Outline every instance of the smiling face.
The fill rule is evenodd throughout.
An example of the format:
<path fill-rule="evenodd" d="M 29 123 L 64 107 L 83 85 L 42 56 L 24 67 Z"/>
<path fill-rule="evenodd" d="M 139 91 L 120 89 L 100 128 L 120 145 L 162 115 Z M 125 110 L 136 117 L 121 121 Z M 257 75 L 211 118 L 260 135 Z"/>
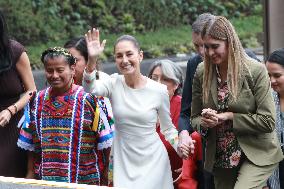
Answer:
<path fill-rule="evenodd" d="M 84 70 L 87 63 L 87 60 L 85 60 L 84 56 L 77 50 L 74 48 L 70 48 L 68 49 L 71 54 L 75 57 L 77 61 L 76 60 L 75 73 L 75 78 L 74 76 L 76 84 L 81 85 L 82 83 L 82 79 Z"/>
<path fill-rule="evenodd" d="M 153 71 L 152 76 L 151 74 L 151 79 L 158 82 L 163 84 L 167 86 L 168 93 L 170 98 L 174 95 L 175 92 L 178 87 L 178 83 L 177 85 L 172 79 L 167 78 L 163 75 L 162 70 L 160 66 L 157 66 Z"/>
<path fill-rule="evenodd" d="M 63 56 L 57 56 L 59 57 L 48 58 L 45 64 L 44 63 L 45 70 L 45 74 L 48 82 L 51 86 L 53 91 L 57 94 L 61 94 L 67 91 L 70 87 L 71 86 L 73 77 L 75 73 L 75 65 L 71 65 L 71 66 L 67 63 L 65 57 Z"/>
<path fill-rule="evenodd" d="M 115 47 L 115 60 L 117 67 L 121 74 L 126 75 L 128 75 L 140 73 L 140 62 L 142 61 L 143 57 L 143 53 L 137 49 L 133 43 L 133 42 L 127 40 L 123 40 L 119 42 L 118 42 Z"/>
<path fill-rule="evenodd" d="M 271 87 L 274 88 L 272 89 L 282 95 L 284 95 L 284 67 L 278 63 L 266 61 L 266 65 L 270 79 L 271 83 Z"/>
<path fill-rule="evenodd" d="M 218 65 L 223 64 L 227 64 L 228 62 L 228 46 L 226 41 L 214 39 L 207 35 L 207 36 L 204 37 L 203 42 L 204 40 L 204 45 L 205 53 L 209 58 L 212 63 Z"/>

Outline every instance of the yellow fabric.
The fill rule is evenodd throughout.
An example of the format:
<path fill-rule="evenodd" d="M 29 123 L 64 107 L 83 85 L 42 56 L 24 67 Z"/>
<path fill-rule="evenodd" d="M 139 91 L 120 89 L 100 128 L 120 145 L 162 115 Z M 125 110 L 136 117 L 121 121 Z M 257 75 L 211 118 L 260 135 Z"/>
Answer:
<path fill-rule="evenodd" d="M 99 118 L 100 112 L 98 103 L 96 101 L 96 107 L 94 119 L 93 123 L 92 130 L 96 132 L 98 128 L 99 122 Z"/>

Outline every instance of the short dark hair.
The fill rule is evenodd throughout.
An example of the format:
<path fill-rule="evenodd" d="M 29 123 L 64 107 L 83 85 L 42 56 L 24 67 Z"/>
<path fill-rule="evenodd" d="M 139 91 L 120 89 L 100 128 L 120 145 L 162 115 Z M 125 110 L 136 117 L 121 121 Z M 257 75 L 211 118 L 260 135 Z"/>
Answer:
<path fill-rule="evenodd" d="M 80 52 L 80 53 L 84 58 L 87 63 L 88 59 L 88 51 L 86 41 L 84 37 L 77 37 L 73 38 L 68 41 L 64 44 L 64 48 L 68 49 L 70 48 L 74 48 Z"/>
<path fill-rule="evenodd" d="M 284 48 L 279 48 L 281 49 L 278 49 L 272 52 L 267 59 L 267 61 L 276 63 L 284 67 Z"/>

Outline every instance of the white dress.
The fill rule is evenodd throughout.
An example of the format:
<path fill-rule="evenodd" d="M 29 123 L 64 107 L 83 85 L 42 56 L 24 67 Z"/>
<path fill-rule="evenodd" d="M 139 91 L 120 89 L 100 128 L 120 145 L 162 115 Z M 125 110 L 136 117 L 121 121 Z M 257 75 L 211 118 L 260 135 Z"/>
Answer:
<path fill-rule="evenodd" d="M 170 116 L 169 103 L 169 98 L 167 90 L 165 86 L 147 78 L 147 84 L 142 89 L 134 89 L 127 86 L 124 80 L 124 76 L 116 74 L 112 75 L 111 79 L 100 81 L 95 81 L 95 73 L 90 74 L 84 73 L 83 85 L 86 91 L 90 91 L 97 95 L 108 96 L 112 105 L 116 128 L 112 151 L 113 149 L 113 182 L 115 187 L 121 187 L 131 189 L 173 189 L 173 183 L 170 165 L 167 152 L 156 131 L 156 126 L 158 115 L 162 132 L 175 149 L 177 149 L 178 135 L 177 131 L 172 123 Z"/>

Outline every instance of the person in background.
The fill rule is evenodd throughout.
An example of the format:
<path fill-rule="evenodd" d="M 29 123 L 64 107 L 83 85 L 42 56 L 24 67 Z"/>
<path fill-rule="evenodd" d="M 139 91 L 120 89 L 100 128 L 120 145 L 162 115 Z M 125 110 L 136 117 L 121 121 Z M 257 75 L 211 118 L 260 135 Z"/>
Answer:
<path fill-rule="evenodd" d="M 149 71 L 148 77 L 153 80 L 163 84 L 167 86 L 168 94 L 169 94 L 170 106 L 170 110 L 172 121 L 176 128 L 178 128 L 178 120 L 180 112 L 181 98 L 182 89 L 183 85 L 183 74 L 181 69 L 173 62 L 169 60 L 165 59 L 161 60 L 158 60 L 152 63 L 150 68 Z"/>
<path fill-rule="evenodd" d="M 27 173 L 27 154 L 24 150 L 17 148 L 17 141 L 19 132 L 18 123 L 23 114 L 22 108 L 28 103 L 30 95 L 36 90 L 36 88 L 31 69 L 29 59 L 24 46 L 16 41 L 9 38 L 6 21 L 2 12 L 0 10 L 0 147 L 1 151 L 0 164 L 0 176 L 15 177 L 25 177 Z"/>
<path fill-rule="evenodd" d="M 209 20 L 214 18 L 214 15 L 213 15 L 209 13 L 206 13 L 199 15 L 197 19 L 193 22 L 192 27 L 192 42 L 194 45 L 197 54 L 193 55 L 188 61 L 187 64 L 187 68 L 184 86 L 183 89 L 182 97 L 181 110 L 178 124 L 179 126 L 180 134 L 184 133 L 188 134 L 187 131 L 191 132 L 193 131 L 190 122 L 190 116 L 192 97 L 192 81 L 197 67 L 199 63 L 201 63 L 204 56 L 204 52 L 203 41 L 201 37 L 201 31 L 205 23 Z"/>
<path fill-rule="evenodd" d="M 271 83 L 271 87 L 273 88 L 273 95 L 276 108 L 276 127 L 275 127 L 279 142 L 280 142 L 283 152 L 284 140 L 283 142 L 284 132 L 284 48 L 280 48 L 282 49 L 278 49 L 271 53 L 266 61 L 266 68 L 267 68 Z M 284 188 L 284 162 L 283 160 L 279 162 L 279 164 L 278 168 L 274 171 L 273 175 L 269 178 L 268 183 L 268 185 L 269 189 L 279 189 Z"/>
<path fill-rule="evenodd" d="M 192 139 L 196 141 L 195 146 L 195 151 L 193 155 L 186 160 L 182 160 L 178 155 L 169 142 L 167 142 L 163 136 L 160 131 L 159 122 L 158 124 L 157 131 L 168 152 L 169 157 L 171 166 L 173 181 L 177 180 L 174 185 L 176 189 L 197 189 L 197 167 L 198 161 L 202 162 L 202 150 L 201 137 L 196 131 L 191 135 Z M 183 74 L 181 69 L 170 60 L 165 59 L 163 60 L 158 60 L 151 64 L 151 66 L 148 77 L 153 80 L 163 84 L 167 86 L 170 102 L 170 112 L 172 121 L 176 128 L 178 128 L 178 121 L 180 112 L 181 102 L 181 97 L 180 95 L 182 91 L 183 81 Z M 189 180 L 189 183 L 185 182 Z"/>
<path fill-rule="evenodd" d="M 201 32 L 205 24 L 208 20 L 212 20 L 215 16 L 209 13 L 204 13 L 199 15 L 192 25 L 192 42 L 196 50 L 196 54 L 189 59 L 187 63 L 187 67 L 185 81 L 183 89 L 180 116 L 178 124 L 179 126 L 180 136 L 186 136 L 192 132 L 194 132 L 190 122 L 191 109 L 192 95 L 192 83 L 194 75 L 196 71 L 197 66 L 203 61 L 204 55 L 204 44 L 203 40 L 201 36 Z M 209 171 L 204 170 L 203 174 L 204 180 L 198 183 L 204 183 L 204 185 L 199 187 L 207 189 L 214 189 L 214 179 L 212 173 L 208 172 Z M 249 49 L 245 49 L 247 55 L 256 60 L 259 61 L 255 54 Z M 203 146 L 203 154 L 205 154 L 206 144 L 206 140 L 202 140 Z"/>
<path fill-rule="evenodd" d="M 153 80 L 163 84 L 167 86 L 169 96 L 170 104 L 170 113 L 171 119 L 175 127 L 177 128 L 178 119 L 179 117 L 181 98 L 180 93 L 181 95 L 183 82 L 183 77 L 181 69 L 175 65 L 169 60 L 159 60 L 152 63 L 149 72 L 148 77 Z M 180 173 L 176 172 L 182 167 L 182 158 L 180 158 L 175 150 L 170 143 L 165 140 L 165 138 L 161 132 L 159 123 L 157 123 L 157 131 L 168 152 L 171 168 L 173 180 L 177 179 Z M 175 184 L 175 189 L 178 186 Z"/>
<path fill-rule="evenodd" d="M 214 19 L 207 21 L 201 33 L 205 50 L 204 63 L 199 64 L 193 81 L 192 106 L 191 119 L 193 127 L 203 129 L 206 135 L 207 144 L 205 158 L 205 169 L 214 174 L 215 189 L 226 189 L 261 188 L 266 185 L 266 181 L 283 158 L 283 155 L 278 141 L 275 137 L 275 108 L 269 82 L 267 71 L 264 65 L 247 56 L 244 50 L 232 24 L 224 17 L 216 15 Z"/>
<path fill-rule="evenodd" d="M 86 38 L 89 55 L 89 60 L 83 76 L 83 85 L 86 91 L 90 91 L 95 94 L 109 97 L 112 104 L 114 116 L 116 121 L 116 132 L 113 145 L 113 182 L 114 186 L 119 187 L 142 189 L 146 188 L 148 189 L 165 188 L 169 189 L 173 188 L 173 183 L 168 156 L 166 151 L 156 131 L 156 124 L 159 117 L 161 131 L 165 136 L 166 139 L 180 155 L 186 158 L 193 147 L 193 143 L 183 144 L 178 145 L 178 133 L 171 121 L 169 109 L 169 99 L 168 92 L 165 86 L 154 81 L 142 75 L 140 71 L 140 64 L 143 58 L 143 53 L 138 42 L 133 36 L 123 35 L 116 40 L 114 47 L 114 54 L 116 66 L 122 75 L 115 74 L 110 79 L 101 81 L 95 79 L 96 69 L 96 61 L 104 49 L 105 43 L 105 39 L 101 44 L 99 30 L 94 28 L 86 33 Z"/>
<path fill-rule="evenodd" d="M 112 142 L 113 131 L 112 126 L 113 121 L 108 119 L 106 110 L 101 110 L 97 97 L 83 91 L 83 87 L 74 84 L 73 77 L 75 73 L 75 69 L 76 59 L 66 49 L 58 47 L 46 49 L 42 54 L 41 59 L 44 65 L 46 78 L 51 87 L 49 87 L 37 93 L 30 102 L 30 110 L 27 117 L 30 119 L 29 124 L 21 129 L 21 133 L 18 142 L 18 146 L 24 149 L 34 152 L 33 160 L 34 164 L 33 169 L 29 171 L 34 173 L 34 178 L 43 180 L 84 184 L 107 185 L 107 180 L 109 153 Z M 96 154 L 100 151 L 105 154 L 102 158 Z"/>
<path fill-rule="evenodd" d="M 68 49 L 71 54 L 75 57 L 77 61 L 76 62 L 75 72 L 74 79 L 75 84 L 80 85 L 82 85 L 83 72 L 87 64 L 88 60 L 88 51 L 86 41 L 84 37 L 76 37 L 71 39 L 64 44 L 64 48 Z M 109 78 L 109 75 L 101 71 L 98 71 L 96 77 L 96 79 L 105 79 Z M 96 69 L 99 70 L 99 64 L 96 64 Z"/>
<path fill-rule="evenodd" d="M 82 86 L 82 84 L 83 72 L 87 64 L 88 60 L 88 51 L 86 41 L 84 37 L 76 37 L 71 39 L 64 44 L 64 48 L 68 49 L 71 54 L 76 58 L 76 62 L 74 78 L 74 83 L 78 85 Z M 99 98 L 99 103 L 102 108 L 102 109 L 106 109 L 107 115 L 109 118 L 113 119 L 112 107 L 111 106 L 109 99 L 101 96 L 97 96 L 98 100 Z M 97 71 L 96 74 L 96 79 L 99 80 L 109 79 L 110 77 L 109 75 L 101 71 Z M 99 70 L 99 64 L 96 64 L 96 69 Z M 113 127 L 114 129 L 114 124 Z"/>
<path fill-rule="evenodd" d="M 197 67 L 199 63 L 203 62 L 204 52 L 203 41 L 201 37 L 201 31 L 205 23 L 209 20 L 214 18 L 214 15 L 208 13 L 204 13 L 199 15 L 197 19 L 193 22 L 192 27 L 192 42 L 195 48 L 196 54 L 194 55 L 188 60 L 187 65 L 186 75 L 184 85 L 182 96 L 181 106 L 181 110 L 178 124 L 180 133 L 180 136 L 184 135 L 188 135 L 192 133 L 193 129 L 190 122 L 191 109 L 192 95 L 192 81 Z M 204 174 L 199 176 L 199 188 L 214 189 L 214 180 L 212 174 L 204 170 L 202 174 Z M 204 154 L 206 146 L 205 140 L 203 140 L 203 154 Z M 198 169 L 200 170 L 203 166 L 202 162 Z"/>

